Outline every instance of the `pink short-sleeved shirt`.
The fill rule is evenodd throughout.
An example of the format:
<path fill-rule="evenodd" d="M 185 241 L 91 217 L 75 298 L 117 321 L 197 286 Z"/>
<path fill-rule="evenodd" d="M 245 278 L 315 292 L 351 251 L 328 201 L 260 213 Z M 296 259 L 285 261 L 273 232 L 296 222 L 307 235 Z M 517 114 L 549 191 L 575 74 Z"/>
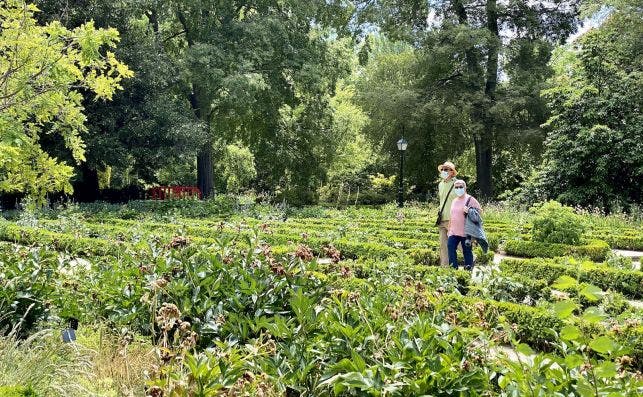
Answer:
<path fill-rule="evenodd" d="M 473 197 L 466 194 L 453 200 L 451 207 L 450 220 L 449 228 L 448 233 L 449 236 L 453 235 L 458 236 L 465 237 L 464 228 L 465 220 L 464 207 L 468 197 L 472 197 L 469 203 L 469 207 L 473 207 L 481 209 L 479 202 Z"/>

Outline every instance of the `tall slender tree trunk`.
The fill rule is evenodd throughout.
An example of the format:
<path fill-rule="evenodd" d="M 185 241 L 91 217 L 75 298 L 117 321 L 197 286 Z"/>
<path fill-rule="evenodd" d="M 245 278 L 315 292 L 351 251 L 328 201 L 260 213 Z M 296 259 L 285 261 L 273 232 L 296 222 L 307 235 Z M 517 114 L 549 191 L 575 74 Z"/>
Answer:
<path fill-rule="evenodd" d="M 479 102 L 476 98 L 472 104 L 473 109 L 472 117 L 482 123 L 483 127 L 478 131 L 474 131 L 473 138 L 476 160 L 476 176 L 481 198 L 493 198 L 493 187 L 492 172 L 493 162 L 494 120 L 490 111 L 495 101 L 495 93 L 497 84 L 498 62 L 500 46 L 500 40 L 498 26 L 497 0 L 488 0 L 485 4 L 486 21 L 486 29 L 493 35 L 488 45 L 486 64 L 486 71 L 484 75 L 484 101 Z M 480 64 L 473 50 L 469 49 L 465 53 L 468 75 L 468 83 L 469 89 L 475 99 L 482 88 L 481 81 L 483 74 L 480 69 Z M 468 16 L 462 0 L 452 0 L 452 5 L 461 25 L 468 25 Z"/>
<path fill-rule="evenodd" d="M 204 103 L 204 96 L 202 91 L 198 85 L 193 83 L 191 92 L 189 96 L 189 101 L 196 117 L 205 123 L 208 140 L 197 153 L 197 184 L 202 194 L 203 198 L 211 197 L 214 193 L 214 182 L 213 145 L 211 131 L 211 124 L 209 108 L 209 103 Z M 185 31 L 185 35 L 189 48 L 195 44 L 186 16 L 179 9 L 177 16 Z"/>
<path fill-rule="evenodd" d="M 204 198 L 211 197 L 214 193 L 214 183 L 213 160 L 213 153 L 212 142 L 209 140 L 201 149 L 197 155 L 197 178 L 198 186 Z"/>
<path fill-rule="evenodd" d="M 199 150 L 197 154 L 197 184 L 202 194 L 203 198 L 211 197 L 214 193 L 214 176 L 213 153 L 213 144 L 211 136 L 211 122 L 208 112 L 204 111 L 207 107 L 200 103 L 199 86 L 193 85 L 192 92 L 189 97 L 191 106 L 197 118 L 205 122 L 206 134 L 209 137 L 207 141 Z"/>
<path fill-rule="evenodd" d="M 480 191 L 481 197 L 488 199 L 493 198 L 493 181 L 492 177 L 494 130 L 495 121 L 490 109 L 495 104 L 495 95 L 497 83 L 498 64 L 499 52 L 501 43 L 499 35 L 498 22 L 497 0 L 487 0 L 485 9 L 487 21 L 486 27 L 493 37 L 489 40 L 486 64 L 485 93 L 485 100 L 483 108 L 482 122 L 483 126 L 481 133 L 474 137 L 474 141 L 476 153 L 476 166 L 477 181 Z"/>

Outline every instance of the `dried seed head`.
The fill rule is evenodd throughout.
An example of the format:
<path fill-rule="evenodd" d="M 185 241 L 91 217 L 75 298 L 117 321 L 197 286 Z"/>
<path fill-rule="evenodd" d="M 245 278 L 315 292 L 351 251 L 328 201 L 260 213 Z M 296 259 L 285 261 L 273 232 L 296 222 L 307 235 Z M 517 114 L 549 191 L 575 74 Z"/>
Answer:
<path fill-rule="evenodd" d="M 179 328 L 182 332 L 186 332 L 190 330 L 191 326 L 191 324 L 187 321 L 181 321 L 180 324 Z"/>
<path fill-rule="evenodd" d="M 164 396 L 164 392 L 163 391 L 159 386 L 151 386 L 147 391 L 146 396 L 149 397 L 162 397 Z"/>
<path fill-rule="evenodd" d="M 167 248 L 181 248 L 185 247 L 189 244 L 190 240 L 186 237 L 180 236 L 174 236 L 170 242 L 168 243 Z"/>
<path fill-rule="evenodd" d="M 337 249 L 336 249 L 332 244 L 325 247 L 324 248 L 325 255 L 329 258 L 330 258 L 332 263 L 338 263 L 341 259 L 341 252 Z"/>
<path fill-rule="evenodd" d="M 166 278 L 162 277 L 161 278 L 151 281 L 150 285 L 153 290 L 158 290 L 162 289 L 166 287 L 168 283 L 168 281 Z"/>
<path fill-rule="evenodd" d="M 300 244 L 295 252 L 295 256 L 300 259 L 304 261 L 311 261 L 314 257 L 312 250 L 306 245 L 302 244 Z"/>
<path fill-rule="evenodd" d="M 584 374 L 592 370 L 593 366 L 591 363 L 583 363 L 580 368 L 580 372 Z"/>
<path fill-rule="evenodd" d="M 350 292 L 347 299 L 349 303 L 356 303 L 360 298 L 360 293 L 355 291 L 351 292 Z"/>

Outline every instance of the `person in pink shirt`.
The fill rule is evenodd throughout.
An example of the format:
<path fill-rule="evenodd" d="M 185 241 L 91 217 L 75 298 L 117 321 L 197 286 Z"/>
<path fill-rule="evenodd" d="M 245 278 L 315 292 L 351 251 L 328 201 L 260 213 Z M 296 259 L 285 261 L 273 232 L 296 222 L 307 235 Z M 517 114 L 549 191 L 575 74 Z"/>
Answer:
<path fill-rule="evenodd" d="M 450 266 L 457 269 L 458 267 L 456 252 L 458 244 L 462 245 L 464 260 L 465 264 L 464 266 L 465 270 L 472 270 L 473 266 L 473 254 L 470 240 L 468 240 L 464 231 L 465 225 L 465 218 L 470 207 L 481 209 L 479 202 L 472 196 L 466 194 L 466 183 L 462 180 L 456 180 L 454 183 L 454 190 L 457 197 L 453 201 L 451 206 L 450 219 L 448 233 L 448 240 L 447 244 L 449 261 Z"/>

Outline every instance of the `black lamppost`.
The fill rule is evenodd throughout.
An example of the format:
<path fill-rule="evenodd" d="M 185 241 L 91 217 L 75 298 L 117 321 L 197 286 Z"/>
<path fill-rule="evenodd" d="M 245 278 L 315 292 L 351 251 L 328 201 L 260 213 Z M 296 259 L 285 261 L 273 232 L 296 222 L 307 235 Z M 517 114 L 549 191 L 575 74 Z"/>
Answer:
<path fill-rule="evenodd" d="M 404 200 L 403 181 L 404 154 L 408 146 L 408 142 L 402 137 L 397 143 L 397 146 L 400 153 L 400 176 L 399 180 L 398 201 L 398 207 L 402 209 Z"/>

